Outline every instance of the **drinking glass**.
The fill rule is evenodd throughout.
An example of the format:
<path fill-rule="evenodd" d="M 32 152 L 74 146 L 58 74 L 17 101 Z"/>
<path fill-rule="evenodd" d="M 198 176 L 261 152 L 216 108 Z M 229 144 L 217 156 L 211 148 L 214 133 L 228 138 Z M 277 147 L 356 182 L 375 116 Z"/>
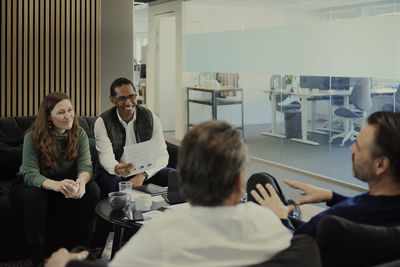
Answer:
<path fill-rule="evenodd" d="M 131 197 L 132 187 L 132 183 L 128 181 L 122 181 L 120 182 L 119 183 L 119 191 L 122 192 L 127 192 L 127 193 L 129 196 L 129 201 L 132 201 Z"/>

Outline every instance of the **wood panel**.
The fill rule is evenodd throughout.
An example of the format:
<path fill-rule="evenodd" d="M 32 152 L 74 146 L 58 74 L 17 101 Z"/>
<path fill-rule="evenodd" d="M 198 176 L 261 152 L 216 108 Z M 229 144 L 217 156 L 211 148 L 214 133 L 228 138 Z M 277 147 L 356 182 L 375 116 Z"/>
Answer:
<path fill-rule="evenodd" d="M 5 98 L 6 92 L 6 82 L 5 84 L 6 78 L 5 74 L 6 64 L 6 1 L 1 1 L 0 6 L 1 4 L 0 17 L 0 39 L 1 37 L 0 44 L 0 88 L 3 90 L 0 90 L 0 114 L 5 114 L 6 112 L 6 105 L 2 103 L 5 102 L 6 96 Z"/>
<path fill-rule="evenodd" d="M 99 116 L 100 60 L 100 0 L 2 0 L 0 6 L 0 117 L 21 116 L 35 115 L 43 98 L 48 94 L 55 91 L 61 91 L 70 96 L 77 114 L 87 116 Z"/>
<path fill-rule="evenodd" d="M 12 54 L 13 56 L 12 46 L 12 2 L 11 0 L 7 0 L 7 5 L 6 10 L 7 8 L 6 27 L 7 36 L 6 45 L 6 69 L 3 71 L 6 71 L 6 98 L 4 99 L 4 103 L 6 106 L 6 115 L 10 116 L 12 114 L 11 109 L 12 105 L 11 100 L 12 102 L 12 94 L 11 96 L 12 88 Z"/>

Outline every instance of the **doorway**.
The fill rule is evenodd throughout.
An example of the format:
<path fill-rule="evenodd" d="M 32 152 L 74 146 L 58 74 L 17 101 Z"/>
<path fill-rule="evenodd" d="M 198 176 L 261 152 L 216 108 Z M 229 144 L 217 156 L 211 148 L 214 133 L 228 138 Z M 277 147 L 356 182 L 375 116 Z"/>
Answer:
<path fill-rule="evenodd" d="M 176 96 L 176 18 L 174 13 L 158 15 L 156 20 L 157 24 L 156 39 L 157 37 L 157 50 L 156 55 L 157 69 L 157 104 L 158 114 L 162 127 L 164 131 L 175 131 L 175 118 Z"/>

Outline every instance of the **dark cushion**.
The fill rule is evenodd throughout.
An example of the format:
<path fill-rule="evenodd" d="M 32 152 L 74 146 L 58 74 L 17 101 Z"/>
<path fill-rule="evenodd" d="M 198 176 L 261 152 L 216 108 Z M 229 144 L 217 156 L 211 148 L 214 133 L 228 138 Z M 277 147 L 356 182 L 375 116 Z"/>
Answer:
<path fill-rule="evenodd" d="M 322 261 L 325 266 L 369 266 L 395 260 L 400 258 L 399 248 L 400 244 L 400 227 L 394 227 L 374 226 L 356 223 L 333 215 L 328 215 L 321 220 L 317 228 L 317 233 L 316 240 L 320 249 Z"/>
<path fill-rule="evenodd" d="M 253 267 L 286 267 L 297 266 L 318 267 L 322 266 L 320 255 L 318 247 L 316 243 L 310 236 L 304 235 L 297 235 L 292 238 L 290 247 L 280 252 L 271 259 L 262 263 L 251 265 Z"/>
<path fill-rule="evenodd" d="M 96 142 L 95 138 L 89 138 L 89 142 L 91 157 L 92 164 L 93 170 L 93 178 L 96 179 L 100 173 L 101 169 L 101 166 L 99 161 L 98 152 L 96 148 Z"/>
<path fill-rule="evenodd" d="M 23 143 L 24 134 L 26 130 L 30 127 L 34 120 L 36 116 L 26 116 L 24 117 L 16 117 L 4 118 L 0 118 L 0 141 L 7 144 L 11 146 L 15 146 L 19 145 Z"/>
<path fill-rule="evenodd" d="M 178 151 L 179 147 L 180 146 L 171 143 L 167 141 L 166 140 L 167 150 L 169 155 L 169 159 L 167 167 L 176 168 L 177 164 Z"/>
<path fill-rule="evenodd" d="M 0 181 L 0 186 L 3 190 L 4 192 L 5 193 L 0 195 L 0 212 L 2 219 L 1 217 L 0 224 L 0 235 L 5 233 L 2 232 L 4 231 L 8 231 L 6 232 L 20 230 L 22 229 L 21 224 L 21 218 L 17 213 L 10 203 L 8 195 L 10 187 L 11 187 L 11 183 L 7 181 Z"/>
<path fill-rule="evenodd" d="M 83 128 L 84 129 L 86 133 L 89 138 L 94 138 L 94 125 L 97 118 L 95 117 L 91 117 L 79 116 L 78 118 L 79 122 L 79 126 Z"/>
<path fill-rule="evenodd" d="M 22 162 L 22 144 L 17 146 L 10 146 L 2 142 L 0 142 L 0 169 L 1 171 L 0 176 L 0 180 L 11 180 L 15 178 L 16 173 L 17 173 Z"/>

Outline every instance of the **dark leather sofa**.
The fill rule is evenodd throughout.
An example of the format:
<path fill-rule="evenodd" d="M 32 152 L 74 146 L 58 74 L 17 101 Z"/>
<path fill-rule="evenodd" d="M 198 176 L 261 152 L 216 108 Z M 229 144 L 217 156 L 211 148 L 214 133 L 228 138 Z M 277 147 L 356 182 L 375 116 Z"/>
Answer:
<path fill-rule="evenodd" d="M 0 222 L 0 262 L 18 259 L 29 258 L 29 253 L 25 241 L 22 223 L 22 214 L 18 214 L 12 207 L 9 201 L 8 196 L 9 189 L 16 176 L 22 161 L 22 148 L 24 133 L 34 121 L 35 116 L 20 117 L 0 118 L 0 213 L 1 217 Z M 50 251 L 65 245 L 67 241 L 72 235 L 71 221 L 74 218 L 67 218 L 57 214 L 57 216 L 49 216 L 47 226 L 48 230 L 47 239 Z M 80 126 L 85 130 L 89 138 L 91 152 L 94 169 L 94 176 L 98 173 L 99 168 L 97 152 L 95 148 L 94 129 L 94 124 L 97 117 L 79 117 Z M 167 147 L 170 157 L 168 167 L 176 167 L 177 151 L 178 147 L 172 144 L 167 142 Z M 94 239 L 104 244 L 108 229 L 97 229 L 102 227 L 99 219 Z"/>
<path fill-rule="evenodd" d="M 334 266 L 347 266 L 351 267 L 358 266 L 400 266 L 400 255 L 398 247 L 400 243 L 400 226 L 377 226 L 358 223 L 337 216 L 327 215 L 318 223 L 316 240 L 319 247 L 323 266 L 329 267 Z"/>

